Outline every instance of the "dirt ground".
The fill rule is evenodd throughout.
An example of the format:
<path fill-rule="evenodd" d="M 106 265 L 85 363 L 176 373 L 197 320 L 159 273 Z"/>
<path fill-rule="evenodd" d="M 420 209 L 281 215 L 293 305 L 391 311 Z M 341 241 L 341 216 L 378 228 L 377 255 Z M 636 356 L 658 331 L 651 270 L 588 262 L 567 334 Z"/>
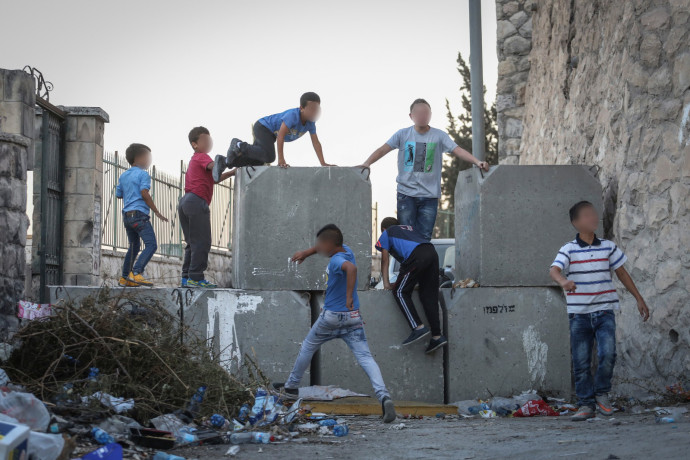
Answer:
<path fill-rule="evenodd" d="M 656 423 L 653 411 L 637 415 L 618 412 L 611 418 L 598 418 L 584 422 L 574 422 L 567 417 L 502 418 L 491 419 L 448 417 L 444 419 L 428 418 L 421 420 L 396 420 L 395 424 L 403 423 L 405 428 L 397 429 L 381 423 L 377 417 L 340 417 L 350 425 L 350 435 L 343 437 L 309 435 L 310 443 L 282 443 L 265 445 L 243 444 L 236 459 L 302 459 L 306 458 L 333 459 L 396 459 L 419 458 L 476 459 L 509 458 L 551 459 L 557 458 L 576 459 L 635 459 L 640 458 L 673 459 L 689 458 L 690 440 L 690 417 L 686 416 L 682 422 L 671 424 Z M 229 445 L 203 446 L 177 450 L 171 453 L 190 459 L 210 460 L 233 458 L 225 455 Z"/>

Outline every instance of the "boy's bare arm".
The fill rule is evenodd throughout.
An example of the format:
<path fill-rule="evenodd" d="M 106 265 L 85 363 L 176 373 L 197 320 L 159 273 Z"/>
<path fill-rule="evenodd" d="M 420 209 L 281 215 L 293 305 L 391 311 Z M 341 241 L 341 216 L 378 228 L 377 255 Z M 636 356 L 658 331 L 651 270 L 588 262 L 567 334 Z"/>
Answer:
<path fill-rule="evenodd" d="M 282 168 L 286 168 L 290 166 L 286 162 L 284 156 L 284 147 L 285 137 L 288 133 L 289 129 L 285 123 L 283 122 L 281 126 L 277 135 L 277 147 L 278 165 Z"/>
<path fill-rule="evenodd" d="M 311 137 L 313 147 L 318 158 L 321 166 L 337 166 L 335 165 L 326 163 L 323 155 L 323 151 L 322 146 L 318 138 L 317 134 L 312 134 Z"/>
<path fill-rule="evenodd" d="M 452 152 L 456 157 L 460 159 L 468 162 L 475 165 L 488 172 L 489 170 L 489 164 L 484 161 L 480 161 L 469 152 L 465 150 L 458 146 Z"/>
<path fill-rule="evenodd" d="M 643 319 L 643 321 L 647 321 L 649 319 L 650 313 L 645 301 L 642 297 L 632 279 L 625 268 L 622 266 L 615 270 L 617 276 L 624 286 L 634 297 L 637 301 L 638 310 L 640 314 Z"/>
<path fill-rule="evenodd" d="M 354 309 L 354 293 L 356 288 L 357 276 L 357 269 L 355 265 L 347 261 L 342 264 L 341 268 L 346 274 L 346 305 L 349 311 Z"/>
<path fill-rule="evenodd" d="M 364 163 L 358 166 L 362 168 L 370 168 L 372 164 L 380 159 L 392 150 L 392 149 L 389 145 L 384 143 L 384 144 L 373 152 Z"/>
<path fill-rule="evenodd" d="M 298 251 L 291 257 L 291 261 L 300 264 L 307 258 L 317 253 L 316 249 L 317 248 L 313 247 L 302 251 Z"/>
<path fill-rule="evenodd" d="M 389 278 L 389 273 L 390 255 L 388 250 L 384 249 L 382 250 L 381 267 L 381 271 L 384 289 L 388 290 L 392 289 Z"/>
<path fill-rule="evenodd" d="M 559 284 L 565 291 L 570 292 L 575 292 L 576 288 L 576 284 L 572 281 L 569 280 L 562 275 L 560 268 L 553 266 L 550 269 L 550 274 L 551 278 Z"/>
<path fill-rule="evenodd" d="M 143 189 L 141 193 L 142 198 L 144 201 L 154 213 L 157 217 L 165 222 L 168 222 L 168 219 L 159 212 L 156 206 L 151 197 L 148 189 Z"/>

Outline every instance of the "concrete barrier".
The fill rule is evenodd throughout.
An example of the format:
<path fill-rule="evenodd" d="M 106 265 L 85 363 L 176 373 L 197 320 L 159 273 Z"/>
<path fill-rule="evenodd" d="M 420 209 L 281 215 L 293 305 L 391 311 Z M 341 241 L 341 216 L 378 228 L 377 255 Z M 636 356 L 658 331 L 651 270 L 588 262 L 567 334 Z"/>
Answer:
<path fill-rule="evenodd" d="M 586 200 L 593 203 L 601 215 L 602 207 L 602 190 L 599 182 L 584 166 L 516 166 L 504 165 L 494 167 L 482 177 L 476 167 L 459 173 L 455 193 L 456 279 L 474 278 L 483 286 L 554 286 L 548 274 L 549 268 L 559 249 L 565 242 L 574 239 L 575 231 L 569 223 L 568 210 L 576 202 Z M 603 234 L 600 227 L 598 234 Z"/>
<path fill-rule="evenodd" d="M 355 168 L 309 168 L 249 167 L 240 169 L 235 181 L 233 223 L 233 288 L 267 290 L 325 290 L 327 260 L 316 255 L 300 265 L 289 264 L 288 260 L 295 252 L 313 246 L 316 233 L 324 224 L 335 223 L 343 231 L 345 242 L 354 251 L 358 267 L 358 289 L 364 289 L 368 286 L 371 263 L 371 185 L 366 175 Z"/>
<path fill-rule="evenodd" d="M 360 303 L 360 310 L 365 323 L 365 330 L 371 351 L 382 372 L 385 383 L 394 400 L 422 401 L 433 403 L 444 403 L 443 351 L 439 350 L 431 355 L 426 355 L 424 351 L 428 343 L 426 339 L 406 347 L 401 346 L 402 341 L 409 335 L 410 330 L 390 291 L 378 290 L 358 292 Z M 343 340 L 334 340 L 323 345 L 318 359 L 319 365 L 319 381 L 324 385 L 335 385 L 355 391 L 375 396 L 370 381 Z M 426 319 L 416 292 L 414 297 L 420 318 Z M 319 298 L 318 305 L 323 304 Z"/>
<path fill-rule="evenodd" d="M 534 389 L 566 396 L 571 395 L 571 364 L 568 322 L 565 299 L 559 288 L 534 287 L 530 288 L 489 288 L 457 289 L 452 296 L 448 290 L 444 290 L 443 297 L 447 307 L 449 336 L 447 385 L 449 402 L 494 396 L 509 396 L 525 390 Z"/>

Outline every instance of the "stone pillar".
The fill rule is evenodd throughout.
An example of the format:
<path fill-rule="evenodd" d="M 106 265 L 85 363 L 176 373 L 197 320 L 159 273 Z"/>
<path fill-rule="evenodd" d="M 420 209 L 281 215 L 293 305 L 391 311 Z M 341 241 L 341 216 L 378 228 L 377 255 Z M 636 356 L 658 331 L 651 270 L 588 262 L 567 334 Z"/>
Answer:
<path fill-rule="evenodd" d="M 103 143 L 104 123 L 109 122 L 109 115 L 99 107 L 59 107 L 67 113 L 66 143 L 65 147 L 63 253 L 63 281 L 65 285 L 100 285 L 101 208 L 103 161 Z"/>
<path fill-rule="evenodd" d="M 530 66 L 529 54 L 532 47 L 532 13 L 536 8 L 536 0 L 496 0 L 497 16 L 497 33 L 498 75 L 496 106 L 497 110 L 498 148 L 499 164 L 519 164 L 519 151 L 523 129 L 523 123 L 525 99 L 525 92 Z"/>
<path fill-rule="evenodd" d="M 24 295 L 25 271 L 25 250 L 28 219 L 26 212 L 26 178 L 27 164 L 32 149 L 35 90 L 33 77 L 22 71 L 0 69 L 0 252 L 2 256 L 0 260 L 0 342 L 5 342 L 18 325 L 16 304 Z"/>

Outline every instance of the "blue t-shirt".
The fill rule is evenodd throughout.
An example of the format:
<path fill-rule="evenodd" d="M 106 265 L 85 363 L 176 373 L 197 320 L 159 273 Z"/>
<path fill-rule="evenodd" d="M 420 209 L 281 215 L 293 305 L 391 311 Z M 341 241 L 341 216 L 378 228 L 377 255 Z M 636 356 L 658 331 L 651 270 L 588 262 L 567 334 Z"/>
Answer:
<path fill-rule="evenodd" d="M 411 226 L 402 225 L 392 226 L 382 233 L 375 246 L 378 251 L 388 250 L 391 255 L 402 264 L 410 255 L 418 245 L 428 243 L 425 238 L 414 230 Z"/>
<path fill-rule="evenodd" d="M 332 256 L 327 267 L 327 285 L 323 309 L 336 312 L 345 312 L 349 311 L 346 305 L 347 285 L 347 274 L 342 269 L 343 262 L 350 262 L 356 266 L 355 257 L 349 246 L 343 245 L 345 252 L 339 252 Z M 356 287 L 353 296 L 353 310 L 359 310 L 359 302 Z"/>
<path fill-rule="evenodd" d="M 304 124 L 301 123 L 299 108 L 294 108 L 281 113 L 267 116 L 260 119 L 259 122 L 273 132 L 277 136 L 279 130 L 283 123 L 285 123 L 289 130 L 288 134 L 284 137 L 286 142 L 290 142 L 298 139 L 307 132 L 314 135 L 316 132 L 316 127 L 314 122 L 308 121 Z"/>
<path fill-rule="evenodd" d="M 141 191 L 146 190 L 150 190 L 151 186 L 151 180 L 149 174 L 144 170 L 136 166 L 133 166 L 121 174 L 116 190 L 116 196 L 123 199 L 123 212 L 137 210 L 148 215 L 150 210 L 148 205 L 144 201 L 141 195 Z"/>

